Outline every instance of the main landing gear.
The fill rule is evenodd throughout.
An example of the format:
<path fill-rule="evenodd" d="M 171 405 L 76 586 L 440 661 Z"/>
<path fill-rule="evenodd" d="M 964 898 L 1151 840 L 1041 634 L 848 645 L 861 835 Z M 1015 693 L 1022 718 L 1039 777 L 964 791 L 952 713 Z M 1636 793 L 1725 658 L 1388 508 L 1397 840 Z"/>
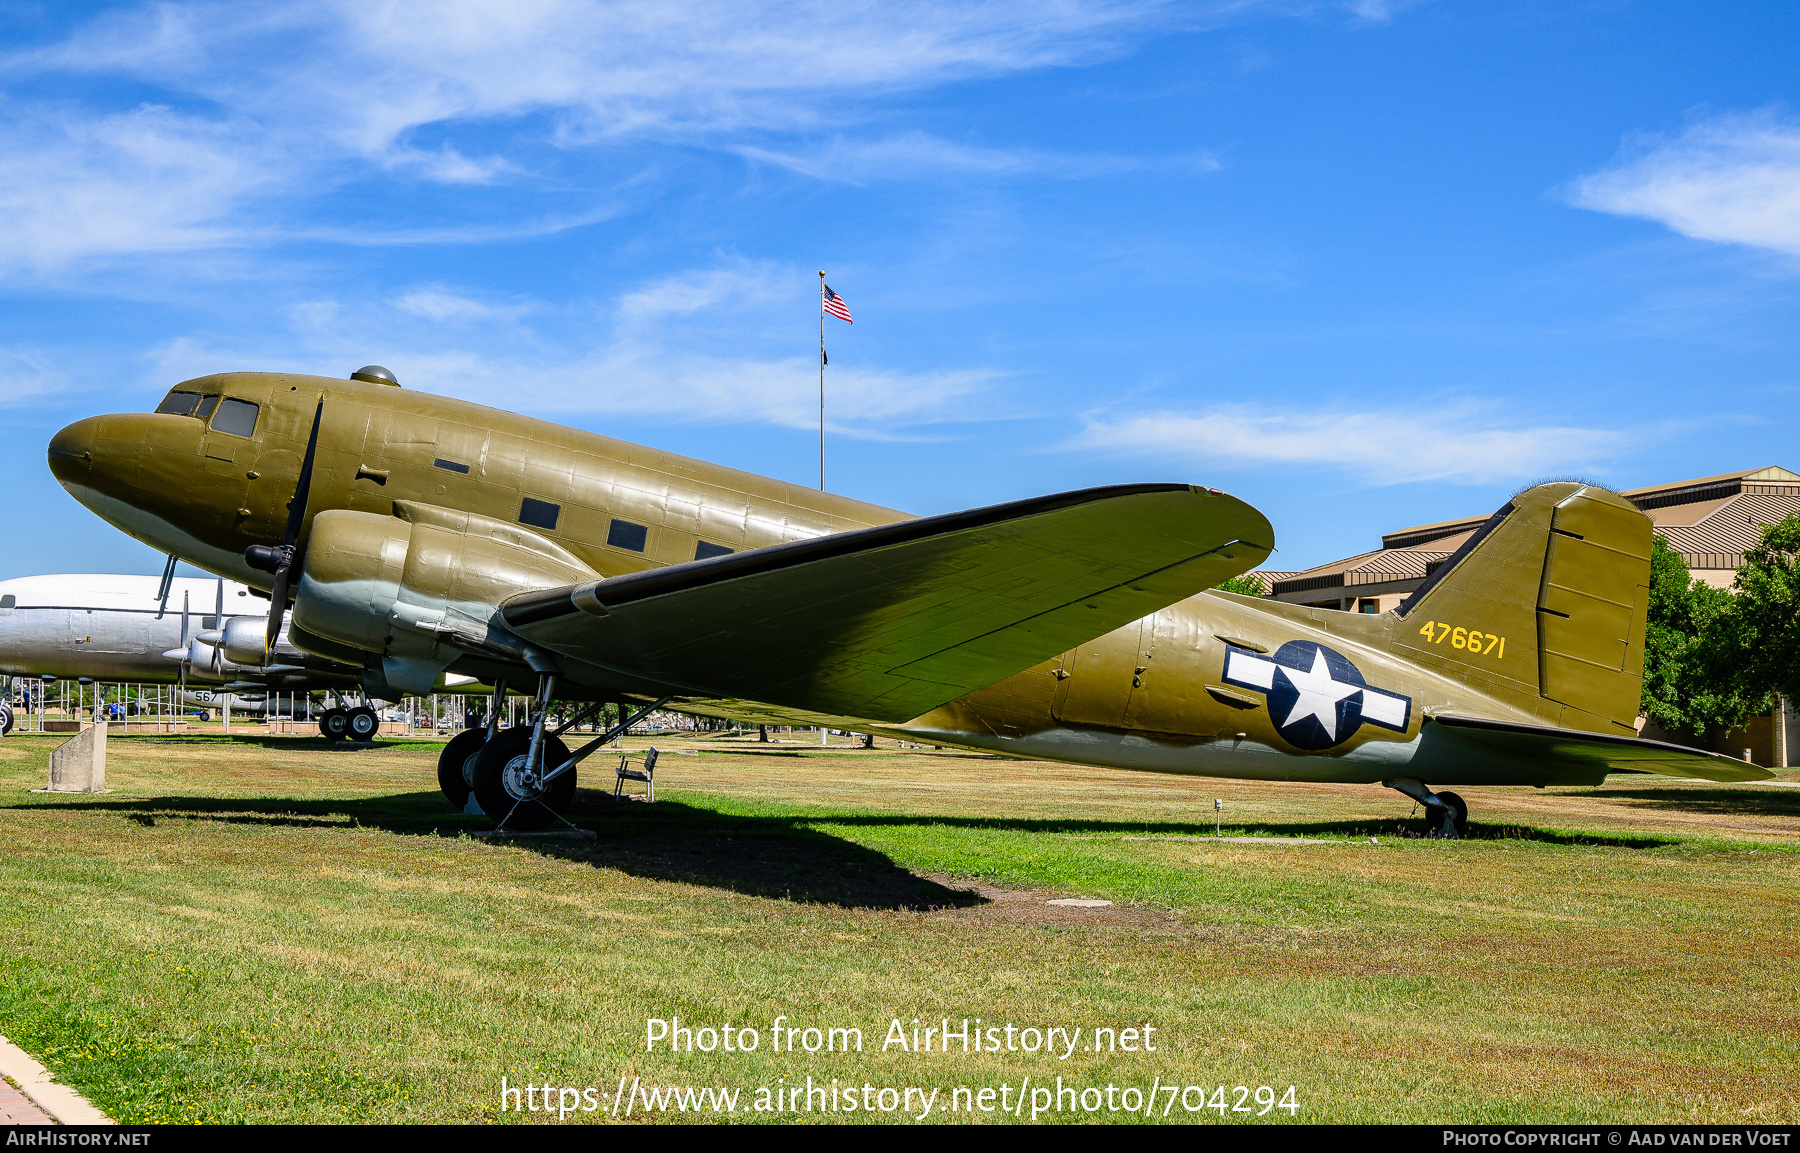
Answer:
<path fill-rule="evenodd" d="M 547 717 L 557 677 L 541 673 L 530 724 L 502 730 L 498 727 L 499 707 L 505 691 L 504 681 L 496 686 L 487 726 L 467 730 L 448 743 L 440 756 L 438 771 L 440 787 L 453 808 L 470 814 L 481 813 L 494 818 L 501 829 L 522 832 L 541 830 L 565 819 L 560 815 L 572 802 L 576 787 L 576 764 L 666 702 L 666 697 L 641 709 L 571 754 L 560 735 L 595 714 L 601 705 L 592 704 L 558 727 L 550 728 Z"/>
<path fill-rule="evenodd" d="M 365 704 L 350 708 L 345 707 L 340 695 L 337 705 L 320 714 L 318 723 L 321 734 L 329 741 L 343 740 L 366 741 L 373 739 L 379 727 L 379 719 L 374 709 Z"/>
<path fill-rule="evenodd" d="M 1457 794 L 1447 791 L 1432 793 L 1421 780 L 1406 778 L 1383 781 L 1384 786 L 1403 793 L 1423 805 L 1426 810 L 1427 836 L 1436 839 L 1458 839 L 1467 835 L 1468 823 L 1468 809 L 1466 803 Z"/>

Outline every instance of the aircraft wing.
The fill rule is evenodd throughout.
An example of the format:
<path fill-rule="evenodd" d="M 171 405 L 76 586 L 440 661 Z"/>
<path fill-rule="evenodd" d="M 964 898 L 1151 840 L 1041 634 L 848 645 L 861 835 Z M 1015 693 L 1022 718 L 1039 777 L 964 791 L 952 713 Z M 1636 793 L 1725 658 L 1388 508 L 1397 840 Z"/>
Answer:
<path fill-rule="evenodd" d="M 1772 778 L 1774 774 L 1753 764 L 1718 754 L 1652 740 L 1434 712 L 1430 720 L 1451 730 L 1461 739 L 1525 757 L 1574 762 L 1610 769 L 1630 769 L 1678 777 L 1691 777 L 1720 782 L 1760 781 Z"/>
<path fill-rule="evenodd" d="M 842 533 L 514 597 L 502 607 L 507 626 L 525 640 L 574 663 L 567 675 L 627 691 L 747 699 L 787 708 L 893 723 L 912 718 L 1259 565 L 1272 549 L 1272 528 L 1258 511 L 1228 495 L 1187 485 L 1135 485 L 1091 489 Z"/>

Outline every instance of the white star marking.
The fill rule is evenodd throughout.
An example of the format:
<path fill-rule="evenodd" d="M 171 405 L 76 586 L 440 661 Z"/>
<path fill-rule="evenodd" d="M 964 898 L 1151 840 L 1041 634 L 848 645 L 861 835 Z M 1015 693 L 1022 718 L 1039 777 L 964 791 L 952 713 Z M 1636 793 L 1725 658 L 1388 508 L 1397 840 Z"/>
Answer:
<path fill-rule="evenodd" d="M 1331 676 L 1323 651 L 1315 649 L 1314 662 L 1311 671 L 1300 671 L 1284 665 L 1280 670 L 1298 691 L 1298 699 L 1281 728 L 1289 728 L 1298 720 L 1310 715 L 1318 719 L 1323 726 L 1329 739 L 1334 742 L 1338 739 L 1336 704 L 1347 696 L 1361 690 L 1362 686 L 1335 681 Z"/>

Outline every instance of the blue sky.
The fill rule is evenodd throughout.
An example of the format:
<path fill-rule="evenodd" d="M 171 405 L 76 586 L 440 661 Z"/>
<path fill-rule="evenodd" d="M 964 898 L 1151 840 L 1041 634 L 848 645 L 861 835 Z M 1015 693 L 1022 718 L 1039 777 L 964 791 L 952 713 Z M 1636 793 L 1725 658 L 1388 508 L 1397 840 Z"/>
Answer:
<path fill-rule="evenodd" d="M 826 269 L 857 323 L 830 322 L 828 478 L 834 491 L 924 514 L 1123 480 L 1189 480 L 1236 492 L 1271 516 L 1280 550 L 1270 567 L 1299 568 L 1370 548 L 1384 529 L 1492 510 L 1531 479 L 1578 473 L 1622 488 L 1775 463 L 1800 469 L 1800 6 L 1559 2 L 853 3 L 646 2 L 29 4 L 0 1 L 0 433 L 11 575 L 67 571 L 155 572 L 159 559 L 80 509 L 48 476 L 42 448 L 56 427 L 93 412 L 148 408 L 176 380 L 222 369 L 289 369 L 336 376 L 378 361 L 411 387 L 452 394 L 804 483 L 816 483 L 817 270 Z"/>

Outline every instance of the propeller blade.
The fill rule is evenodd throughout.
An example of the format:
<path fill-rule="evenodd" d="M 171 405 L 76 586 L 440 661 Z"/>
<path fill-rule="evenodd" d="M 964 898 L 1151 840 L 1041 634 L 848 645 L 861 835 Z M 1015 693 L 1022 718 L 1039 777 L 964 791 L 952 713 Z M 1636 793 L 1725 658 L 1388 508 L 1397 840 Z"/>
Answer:
<path fill-rule="evenodd" d="M 270 610 L 267 622 L 263 663 L 267 666 L 282 625 L 290 577 L 291 563 L 278 568 L 274 575 Z"/>
<path fill-rule="evenodd" d="M 303 458 L 294 496 L 289 506 L 289 515 L 283 539 L 283 545 L 291 549 L 296 543 L 303 524 L 309 496 L 316 449 L 322 418 L 323 400 L 322 396 L 317 404 L 306 450 Z"/>
<path fill-rule="evenodd" d="M 223 631 L 225 623 L 223 610 L 224 604 L 224 581 L 221 577 L 217 582 L 214 621 L 214 629 Z M 214 645 L 212 649 L 210 668 L 216 675 L 220 670 L 222 659 L 222 647 Z"/>
<path fill-rule="evenodd" d="M 296 545 L 305 520 L 318 439 L 322 420 L 323 400 L 321 395 L 315 409 L 315 414 L 293 497 L 289 504 L 289 514 L 282 544 L 277 549 L 263 550 L 254 545 L 246 554 L 246 561 L 250 560 L 249 551 L 259 551 L 271 554 L 266 559 L 273 561 L 273 583 L 263 658 L 263 664 L 267 665 L 280 632 L 293 575 L 300 562 L 300 553 Z"/>
<path fill-rule="evenodd" d="M 186 694 L 186 684 L 190 660 L 184 659 L 178 666 L 178 690 L 182 707 L 181 712 L 185 714 Z M 188 646 L 188 632 L 190 601 L 190 590 L 184 590 L 182 617 L 182 639 L 184 648 Z"/>

